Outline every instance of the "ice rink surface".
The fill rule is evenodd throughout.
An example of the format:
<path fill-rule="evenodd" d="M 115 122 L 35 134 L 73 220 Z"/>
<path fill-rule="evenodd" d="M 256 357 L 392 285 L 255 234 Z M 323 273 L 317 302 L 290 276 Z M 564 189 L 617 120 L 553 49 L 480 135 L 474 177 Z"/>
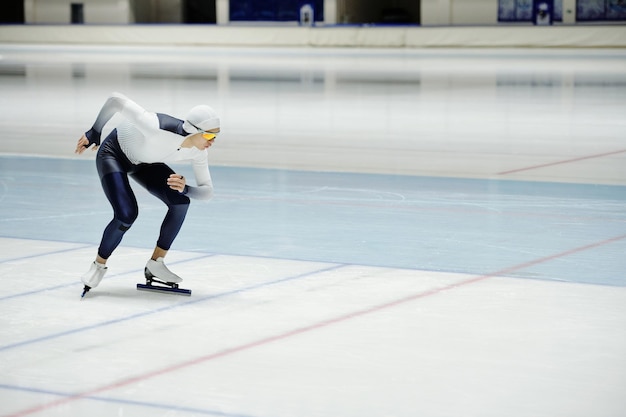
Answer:
<path fill-rule="evenodd" d="M 0 280 L 0 416 L 57 416 L 392 417 L 437 416 L 620 417 L 626 413 L 626 88 L 626 50 L 497 50 L 255 49 L 0 45 Z M 99 185 L 92 155 L 73 156 L 76 139 L 91 126 L 101 105 L 112 91 L 121 91 L 148 109 L 181 117 L 196 103 L 212 104 L 222 116 L 222 132 L 209 154 L 216 196 L 210 202 L 194 202 L 166 262 L 193 292 L 191 297 L 136 291 L 166 208 L 137 186 L 141 215 L 110 260 L 107 277 L 81 301 L 80 276 L 88 269 L 111 211 Z M 175 169 L 188 176 L 189 167 L 176 165 Z"/>

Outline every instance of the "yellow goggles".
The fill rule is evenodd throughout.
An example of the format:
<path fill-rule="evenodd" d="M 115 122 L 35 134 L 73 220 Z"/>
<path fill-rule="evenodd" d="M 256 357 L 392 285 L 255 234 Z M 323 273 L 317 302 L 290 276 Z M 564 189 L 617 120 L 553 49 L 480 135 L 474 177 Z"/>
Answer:
<path fill-rule="evenodd" d="M 214 139 L 217 137 L 217 133 L 209 132 L 203 130 L 199 128 L 199 127 L 188 121 L 187 121 L 190 125 L 198 130 L 197 134 L 198 133 L 201 133 L 203 138 L 209 141 Z"/>

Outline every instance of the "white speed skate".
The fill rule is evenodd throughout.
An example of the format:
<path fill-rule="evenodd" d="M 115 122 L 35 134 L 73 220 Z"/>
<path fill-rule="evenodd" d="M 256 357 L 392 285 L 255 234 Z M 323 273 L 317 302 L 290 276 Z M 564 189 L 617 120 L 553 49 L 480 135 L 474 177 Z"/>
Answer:
<path fill-rule="evenodd" d="M 183 280 L 181 278 L 169 270 L 165 265 L 161 256 L 155 260 L 150 259 L 147 263 L 144 272 L 146 280 L 146 284 L 137 284 L 137 289 L 151 291 L 175 293 L 185 295 L 191 295 L 191 290 L 179 288 L 178 285 Z"/>
<path fill-rule="evenodd" d="M 146 279 L 156 281 L 167 284 L 177 284 L 182 282 L 182 278 L 181 278 L 172 272 L 165 266 L 163 258 L 161 256 L 155 260 L 150 259 L 147 263 L 144 271 Z"/>
<path fill-rule="evenodd" d="M 98 286 L 108 269 L 105 265 L 94 261 L 91 265 L 89 271 L 84 274 L 81 278 L 81 280 L 84 284 L 83 294 L 82 292 L 81 298 L 85 296 L 85 295 L 89 290 Z"/>

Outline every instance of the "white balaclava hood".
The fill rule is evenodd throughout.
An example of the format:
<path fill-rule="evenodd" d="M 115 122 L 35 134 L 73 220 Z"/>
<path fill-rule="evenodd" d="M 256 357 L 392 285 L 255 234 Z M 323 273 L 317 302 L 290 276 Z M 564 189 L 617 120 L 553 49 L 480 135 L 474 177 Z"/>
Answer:
<path fill-rule="evenodd" d="M 199 105 L 192 108 L 184 121 L 183 128 L 187 133 L 193 134 L 198 132 L 198 128 L 201 130 L 206 131 L 220 127 L 220 120 L 214 109 L 206 105 Z"/>

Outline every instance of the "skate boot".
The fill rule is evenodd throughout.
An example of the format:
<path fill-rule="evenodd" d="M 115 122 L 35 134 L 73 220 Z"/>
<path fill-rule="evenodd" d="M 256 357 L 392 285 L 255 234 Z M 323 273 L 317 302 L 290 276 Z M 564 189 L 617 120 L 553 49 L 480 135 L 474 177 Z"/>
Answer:
<path fill-rule="evenodd" d="M 144 270 L 145 276 L 148 282 L 153 281 L 160 282 L 166 284 L 177 284 L 182 282 L 182 278 L 173 273 L 164 265 L 162 256 L 154 260 L 150 259 L 147 263 Z"/>
<path fill-rule="evenodd" d="M 83 275 L 81 279 L 84 284 L 83 294 L 82 292 L 81 299 L 91 289 L 97 287 L 101 281 L 107 270 L 107 267 L 103 264 L 94 261 L 91 266 L 88 272 Z"/>

